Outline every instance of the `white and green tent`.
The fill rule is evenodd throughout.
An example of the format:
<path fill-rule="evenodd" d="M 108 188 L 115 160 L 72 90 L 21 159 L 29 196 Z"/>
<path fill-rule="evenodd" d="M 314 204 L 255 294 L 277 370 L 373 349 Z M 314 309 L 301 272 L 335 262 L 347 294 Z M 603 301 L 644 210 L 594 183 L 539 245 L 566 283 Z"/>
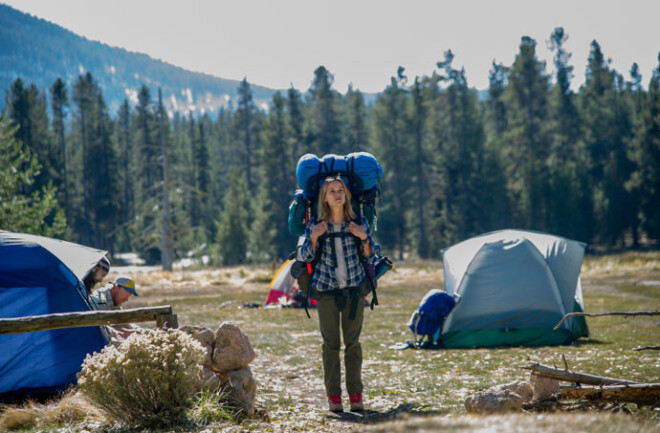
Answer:
<path fill-rule="evenodd" d="M 442 251 L 445 279 L 445 290 L 459 301 L 447 318 L 442 329 L 442 344 L 449 348 L 556 345 L 567 344 L 579 337 L 589 335 L 584 317 L 571 317 L 556 331 L 552 329 L 567 313 L 584 311 L 580 277 L 580 270 L 586 244 L 579 242 L 539 232 L 515 230 L 501 230 L 472 238 L 448 248 Z"/>

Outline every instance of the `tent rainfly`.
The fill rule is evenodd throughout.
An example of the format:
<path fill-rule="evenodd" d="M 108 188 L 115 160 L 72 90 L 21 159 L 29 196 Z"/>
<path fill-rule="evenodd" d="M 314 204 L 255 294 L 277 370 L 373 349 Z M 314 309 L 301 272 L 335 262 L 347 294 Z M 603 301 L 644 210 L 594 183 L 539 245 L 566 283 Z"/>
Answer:
<path fill-rule="evenodd" d="M 567 313 L 584 311 L 580 277 L 580 269 L 586 244 L 539 232 L 515 230 L 502 230 L 471 238 L 442 251 L 446 291 L 459 301 L 447 318 L 442 329 L 442 342 L 446 348 L 558 345 L 567 344 L 579 337 L 589 335 L 584 317 L 571 317 L 556 332 L 552 329 Z"/>
<path fill-rule="evenodd" d="M 107 252 L 63 241 L 45 237 L 0 230 L 0 318 L 8 318 L 91 310 L 81 281 L 87 271 L 104 256 Z M 19 395 L 57 393 L 76 381 L 76 375 L 80 370 L 85 356 L 101 349 L 108 343 L 100 327 L 78 327 L 17 334 L 0 335 L 0 400 L 9 400 Z"/>
<path fill-rule="evenodd" d="M 293 298 L 297 283 L 290 273 L 291 267 L 295 261 L 288 259 L 280 267 L 271 281 L 267 298 L 265 302 L 266 305 L 279 304 L 286 304 L 291 302 Z"/>

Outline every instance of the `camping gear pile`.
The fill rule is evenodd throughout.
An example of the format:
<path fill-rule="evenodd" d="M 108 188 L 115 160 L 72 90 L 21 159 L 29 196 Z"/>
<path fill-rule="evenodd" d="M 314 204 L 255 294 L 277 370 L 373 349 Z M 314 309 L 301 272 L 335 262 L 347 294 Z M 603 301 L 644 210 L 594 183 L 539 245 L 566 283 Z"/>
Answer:
<path fill-rule="evenodd" d="M 0 318 L 10 318 L 91 310 L 82 281 L 87 271 L 105 256 L 106 252 L 76 244 L 40 236 L 4 231 L 0 231 Z M 8 400 L 16 396 L 27 394 L 44 394 L 61 391 L 75 381 L 83 361 L 87 355 L 101 350 L 108 342 L 100 327 L 76 327 L 0 336 L 0 400 Z"/>

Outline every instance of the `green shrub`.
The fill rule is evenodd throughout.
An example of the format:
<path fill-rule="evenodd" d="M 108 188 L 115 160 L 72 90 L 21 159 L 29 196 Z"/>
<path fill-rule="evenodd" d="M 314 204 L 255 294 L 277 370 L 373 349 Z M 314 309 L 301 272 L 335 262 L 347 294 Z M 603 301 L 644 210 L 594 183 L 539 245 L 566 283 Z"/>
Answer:
<path fill-rule="evenodd" d="M 188 335 L 177 330 L 161 330 L 157 329 L 133 334 L 117 347 L 109 345 L 100 352 L 86 358 L 81 373 L 77 376 L 80 390 L 95 404 L 106 410 L 115 420 L 132 425 L 156 428 L 182 424 L 186 422 L 185 407 L 189 399 L 200 386 L 201 361 L 205 353 L 203 347 Z"/>
<path fill-rule="evenodd" d="M 194 405 L 187 411 L 189 419 L 192 423 L 198 426 L 205 426 L 212 423 L 235 422 L 240 420 L 239 409 L 231 406 L 227 403 L 228 397 L 224 392 L 218 391 L 204 390 L 196 395 L 192 400 Z"/>

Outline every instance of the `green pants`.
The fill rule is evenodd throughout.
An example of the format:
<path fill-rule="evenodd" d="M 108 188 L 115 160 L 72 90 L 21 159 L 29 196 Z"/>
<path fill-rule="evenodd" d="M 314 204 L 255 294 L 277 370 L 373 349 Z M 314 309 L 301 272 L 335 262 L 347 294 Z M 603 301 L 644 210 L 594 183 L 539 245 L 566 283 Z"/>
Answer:
<path fill-rule="evenodd" d="M 340 338 L 340 328 L 344 342 L 344 360 L 346 372 L 346 388 L 349 394 L 362 393 L 363 387 L 361 379 L 362 357 L 362 351 L 359 339 L 362 327 L 364 307 L 363 298 L 358 296 L 355 319 L 350 320 L 349 315 L 351 304 L 350 297 L 341 310 L 337 305 L 333 296 L 326 296 L 318 298 L 318 312 L 322 341 L 322 353 L 324 372 L 324 379 L 327 396 L 341 395 Z"/>

